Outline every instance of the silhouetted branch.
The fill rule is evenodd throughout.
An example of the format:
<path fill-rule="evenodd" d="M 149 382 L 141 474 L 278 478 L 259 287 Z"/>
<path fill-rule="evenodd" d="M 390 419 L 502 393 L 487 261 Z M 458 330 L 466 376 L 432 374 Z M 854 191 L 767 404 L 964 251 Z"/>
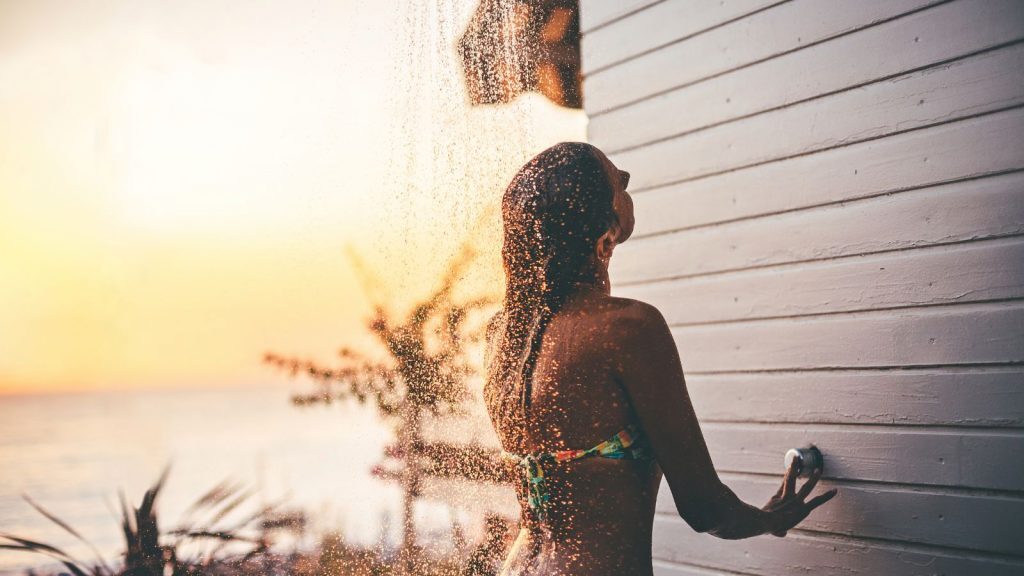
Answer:
<path fill-rule="evenodd" d="M 384 416 L 397 416 L 406 402 L 434 413 L 458 412 L 468 393 L 466 382 L 475 369 L 467 355 L 467 345 L 481 342 L 483 328 L 471 326 L 472 313 L 495 304 L 491 298 L 478 298 L 463 302 L 454 302 L 453 289 L 476 254 L 467 244 L 457 254 L 447 268 L 438 287 L 404 317 L 390 317 L 382 305 L 377 305 L 366 326 L 388 354 L 387 361 L 376 361 L 347 346 L 340 348 L 336 366 L 328 366 L 311 360 L 269 352 L 264 355 L 264 362 L 284 371 L 293 377 L 304 376 L 315 381 L 318 389 L 314 392 L 292 395 L 295 405 L 325 404 L 351 399 L 363 403 L 372 401 Z M 360 259 L 353 255 L 365 280 L 371 276 Z"/>

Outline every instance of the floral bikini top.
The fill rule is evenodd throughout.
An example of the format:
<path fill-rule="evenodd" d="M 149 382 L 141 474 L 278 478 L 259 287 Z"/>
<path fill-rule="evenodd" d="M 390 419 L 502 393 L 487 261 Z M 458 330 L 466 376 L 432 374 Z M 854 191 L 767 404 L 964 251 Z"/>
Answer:
<path fill-rule="evenodd" d="M 653 455 L 646 437 L 638 427 L 631 424 L 610 438 L 588 449 L 566 450 L 554 452 L 520 455 L 502 451 L 502 457 L 517 464 L 523 473 L 522 483 L 528 498 L 528 505 L 534 517 L 541 522 L 546 518 L 547 506 L 550 496 L 546 486 L 544 467 L 548 465 L 577 460 L 592 456 L 616 459 L 639 460 L 652 460 Z"/>

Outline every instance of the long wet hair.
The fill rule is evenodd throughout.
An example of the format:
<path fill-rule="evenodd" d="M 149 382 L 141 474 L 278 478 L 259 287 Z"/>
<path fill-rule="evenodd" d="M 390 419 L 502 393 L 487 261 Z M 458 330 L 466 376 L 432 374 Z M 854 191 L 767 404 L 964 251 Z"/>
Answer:
<path fill-rule="evenodd" d="M 586 143 L 565 142 L 550 147 L 529 161 L 514 177 L 504 193 L 502 204 L 504 231 L 502 254 L 506 280 L 503 308 L 496 326 L 503 331 L 492 335 L 496 347 L 487 374 L 488 407 L 499 430 L 510 430 L 510 425 L 523 419 L 530 402 L 532 375 L 543 335 L 552 317 L 593 270 L 590 265 L 597 240 L 617 222 L 613 206 L 614 191 L 598 149 Z"/>

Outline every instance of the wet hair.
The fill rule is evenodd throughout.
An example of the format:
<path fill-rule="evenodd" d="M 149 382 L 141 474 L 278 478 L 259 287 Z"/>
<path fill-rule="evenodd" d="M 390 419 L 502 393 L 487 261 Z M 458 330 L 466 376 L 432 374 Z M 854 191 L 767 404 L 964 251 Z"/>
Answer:
<path fill-rule="evenodd" d="M 599 151 L 590 144 L 566 141 L 546 149 L 521 168 L 505 191 L 502 202 L 504 233 L 502 253 L 506 282 L 502 313 L 503 333 L 495 334 L 497 349 L 488 371 L 488 384 L 496 402 L 489 401 L 492 414 L 505 424 L 509 418 L 523 417 L 529 405 L 532 374 L 543 335 L 552 317 L 592 270 L 589 266 L 597 240 L 618 220 L 613 208 L 614 190 Z"/>

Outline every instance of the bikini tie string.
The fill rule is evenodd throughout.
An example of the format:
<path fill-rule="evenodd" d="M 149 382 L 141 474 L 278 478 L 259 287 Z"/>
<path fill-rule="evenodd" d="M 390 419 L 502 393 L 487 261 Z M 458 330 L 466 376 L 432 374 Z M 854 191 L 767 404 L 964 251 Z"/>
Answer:
<path fill-rule="evenodd" d="M 527 497 L 527 504 L 536 519 L 542 521 L 546 519 L 546 505 L 550 498 L 545 479 L 543 464 L 554 459 L 551 454 L 534 454 L 520 455 L 504 452 L 504 456 L 515 463 L 522 471 L 522 484 Z"/>

